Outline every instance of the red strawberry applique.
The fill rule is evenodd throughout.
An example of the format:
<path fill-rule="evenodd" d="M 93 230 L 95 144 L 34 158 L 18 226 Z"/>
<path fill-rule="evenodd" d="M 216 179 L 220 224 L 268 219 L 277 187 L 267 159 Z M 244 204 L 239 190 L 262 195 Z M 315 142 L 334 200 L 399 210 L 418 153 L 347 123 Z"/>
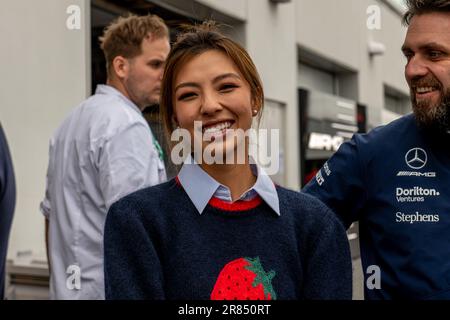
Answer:
<path fill-rule="evenodd" d="M 221 271 L 211 294 L 211 300 L 276 300 L 276 295 L 273 289 L 271 282 L 276 275 L 275 271 L 265 272 L 261 264 L 259 257 L 254 258 L 239 258 L 228 263 Z"/>

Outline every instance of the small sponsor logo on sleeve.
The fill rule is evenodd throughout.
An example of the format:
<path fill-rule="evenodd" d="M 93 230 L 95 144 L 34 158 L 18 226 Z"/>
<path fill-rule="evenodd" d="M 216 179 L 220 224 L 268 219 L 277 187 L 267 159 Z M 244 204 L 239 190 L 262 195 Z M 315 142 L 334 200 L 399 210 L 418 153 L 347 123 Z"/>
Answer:
<path fill-rule="evenodd" d="M 315 178 L 319 186 L 320 186 L 324 183 L 325 179 L 324 179 L 322 174 L 321 171 L 322 170 L 319 170 L 316 175 Z"/>
<path fill-rule="evenodd" d="M 328 162 L 325 162 L 324 166 L 323 167 L 323 168 L 325 172 L 326 176 L 330 176 L 331 172 L 331 171 L 329 167 Z"/>

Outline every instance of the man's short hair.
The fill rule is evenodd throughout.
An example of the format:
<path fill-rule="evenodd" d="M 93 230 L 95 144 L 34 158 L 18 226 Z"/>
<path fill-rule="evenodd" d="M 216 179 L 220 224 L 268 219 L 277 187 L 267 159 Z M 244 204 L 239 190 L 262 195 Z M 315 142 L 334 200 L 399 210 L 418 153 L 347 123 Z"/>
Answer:
<path fill-rule="evenodd" d="M 406 0 L 406 4 L 407 10 L 403 17 L 403 22 L 405 25 L 409 25 L 412 18 L 416 15 L 420 15 L 425 13 L 438 12 L 450 12 L 450 0 Z"/>
<path fill-rule="evenodd" d="M 158 39 L 166 37 L 169 38 L 169 33 L 168 28 L 162 19 L 155 15 L 138 16 L 136 15 L 130 14 L 125 17 L 120 17 L 113 21 L 110 25 L 105 28 L 103 35 L 99 38 L 101 48 L 104 53 L 106 61 L 106 66 L 109 77 L 112 71 L 111 69 L 114 58 L 120 56 L 130 59 L 135 57 L 142 53 L 142 41 L 150 37 L 154 39 Z"/>

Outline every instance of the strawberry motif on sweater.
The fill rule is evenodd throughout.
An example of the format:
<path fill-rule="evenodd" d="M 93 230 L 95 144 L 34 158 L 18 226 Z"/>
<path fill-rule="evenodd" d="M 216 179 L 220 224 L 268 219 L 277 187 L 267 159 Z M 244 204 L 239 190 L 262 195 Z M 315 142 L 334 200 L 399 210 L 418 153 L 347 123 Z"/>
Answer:
<path fill-rule="evenodd" d="M 259 256 L 255 258 L 239 258 L 228 263 L 221 271 L 216 282 L 213 290 L 211 294 L 211 300 L 276 300 L 276 296 L 271 283 L 276 274 L 275 271 L 265 272 L 260 261 Z"/>

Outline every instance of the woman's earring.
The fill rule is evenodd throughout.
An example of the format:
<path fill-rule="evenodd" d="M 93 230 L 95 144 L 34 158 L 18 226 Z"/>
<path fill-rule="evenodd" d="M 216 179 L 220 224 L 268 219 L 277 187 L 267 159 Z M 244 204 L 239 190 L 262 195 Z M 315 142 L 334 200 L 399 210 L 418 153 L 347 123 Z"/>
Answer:
<path fill-rule="evenodd" d="M 257 115 L 258 111 L 259 110 L 253 109 L 253 115 Z"/>

